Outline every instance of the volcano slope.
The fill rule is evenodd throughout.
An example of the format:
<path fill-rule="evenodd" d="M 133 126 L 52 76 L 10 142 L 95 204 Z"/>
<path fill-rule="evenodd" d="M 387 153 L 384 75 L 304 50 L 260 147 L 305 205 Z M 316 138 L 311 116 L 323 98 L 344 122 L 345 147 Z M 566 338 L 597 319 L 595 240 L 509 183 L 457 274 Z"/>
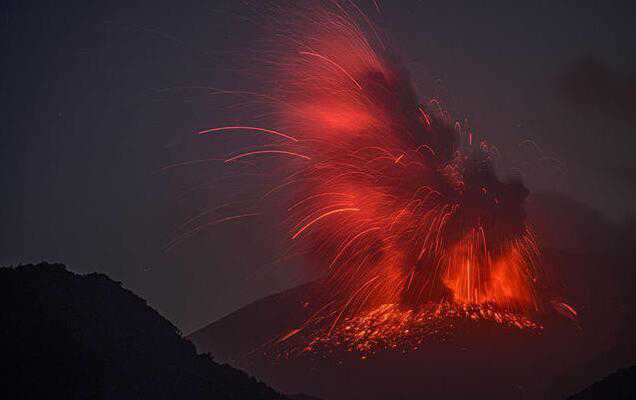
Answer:
<path fill-rule="evenodd" d="M 580 220 L 577 225 L 607 233 L 608 244 L 599 250 L 597 246 L 590 246 L 591 251 L 560 250 L 557 243 L 544 243 L 542 265 L 554 286 L 545 293 L 555 299 L 565 299 L 576 308 L 577 318 L 566 318 L 558 307 L 548 308 L 535 320 L 541 328 L 521 329 L 484 318 L 458 317 L 424 335 L 421 330 L 403 334 L 401 341 L 361 348 L 333 339 L 328 346 L 305 346 L 317 332 L 302 331 L 281 342 L 315 312 L 312 302 L 325 289 L 320 280 L 257 301 L 191 334 L 189 338 L 201 352 L 209 352 L 216 358 L 246 370 L 280 390 L 287 392 L 302 392 L 328 399 L 412 399 L 423 397 L 457 399 L 472 396 L 494 398 L 563 398 L 576 393 L 615 370 L 634 363 L 636 355 L 631 339 L 634 333 L 634 277 L 630 270 L 633 263 L 634 225 L 616 227 L 604 220 L 596 219 L 586 224 Z M 542 207 L 567 207 L 568 211 L 561 220 L 554 220 L 554 224 L 569 224 L 572 218 L 590 213 L 583 206 L 559 200 L 558 204 L 543 204 Z"/>

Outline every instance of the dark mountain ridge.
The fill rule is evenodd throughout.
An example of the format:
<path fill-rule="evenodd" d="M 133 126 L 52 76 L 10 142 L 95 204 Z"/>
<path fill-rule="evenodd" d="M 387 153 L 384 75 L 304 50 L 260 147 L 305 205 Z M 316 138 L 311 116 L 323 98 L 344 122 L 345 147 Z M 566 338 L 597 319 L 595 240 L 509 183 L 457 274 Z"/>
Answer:
<path fill-rule="evenodd" d="M 636 365 L 628 368 L 621 369 L 611 374 L 600 381 L 596 382 L 584 390 L 569 398 L 569 400 L 585 400 L 626 399 L 632 399 L 636 397 Z"/>
<path fill-rule="evenodd" d="M 198 355 L 193 345 L 182 338 L 177 328 L 147 305 L 145 301 L 102 274 L 77 275 L 68 271 L 61 265 L 40 264 L 0 269 L 0 287 L 2 311 L 0 315 L 0 358 L 4 363 L 0 398 L 137 399 L 257 399 L 270 400 L 287 398 L 241 371 L 215 362 L 208 355 Z"/>

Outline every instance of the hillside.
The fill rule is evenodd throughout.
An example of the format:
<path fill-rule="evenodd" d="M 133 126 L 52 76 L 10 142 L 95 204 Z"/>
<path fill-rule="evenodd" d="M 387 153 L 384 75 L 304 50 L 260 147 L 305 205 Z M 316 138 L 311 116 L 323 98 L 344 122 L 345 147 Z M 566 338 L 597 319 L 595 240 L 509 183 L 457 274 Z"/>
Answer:
<path fill-rule="evenodd" d="M 189 338 L 201 352 L 208 352 L 263 379 L 279 390 L 290 392 L 300 391 L 326 399 L 418 399 L 423 398 L 458 399 L 470 397 L 497 399 L 519 398 L 536 398 L 546 391 L 551 377 L 558 376 L 563 369 L 575 365 L 576 355 L 588 344 L 572 324 L 555 315 L 549 322 L 550 330 L 544 333 L 500 327 L 489 321 L 459 321 L 450 337 L 438 338 L 431 335 L 419 349 L 406 352 L 385 350 L 368 357 L 343 349 L 328 354 L 312 353 L 301 354 L 290 359 L 278 359 L 268 343 L 301 323 L 312 310 L 303 307 L 303 300 L 311 299 L 311 294 L 301 294 L 321 289 L 319 282 L 274 295 L 255 302 L 192 334 Z M 245 331 L 249 326 L 250 336 L 235 335 L 236 331 Z M 276 315 L 285 316 L 282 324 Z M 542 371 L 541 378 L 536 376 L 537 369 Z"/>
<path fill-rule="evenodd" d="M 102 274 L 77 275 L 68 271 L 61 265 L 40 264 L 0 269 L 0 302 L 2 309 L 0 316 L 0 358 L 4 364 L 0 398 L 133 399 L 256 399 L 269 400 L 286 398 L 264 384 L 227 365 L 220 365 L 205 355 L 197 355 L 193 345 L 181 337 L 179 330 L 147 305 L 145 301 Z"/>
<path fill-rule="evenodd" d="M 472 397 L 496 399 L 521 398 L 564 399 L 618 369 L 636 361 L 636 347 L 632 344 L 635 331 L 636 282 L 633 272 L 634 246 L 636 242 L 635 225 L 617 226 L 602 218 L 592 210 L 568 199 L 544 196 L 535 200 L 535 209 L 530 210 L 530 216 L 540 230 L 548 231 L 553 224 L 559 227 L 551 236 L 543 233 L 542 269 L 550 283 L 542 297 L 548 300 L 541 322 L 545 329 L 538 334 L 512 329 L 500 329 L 485 321 L 468 321 L 457 325 L 453 335 L 442 340 L 428 340 L 416 352 L 386 351 L 365 359 L 346 351 L 323 358 L 307 354 L 287 360 L 273 360 L 267 354 L 268 344 L 301 324 L 312 314 L 312 299 L 320 298 L 321 282 L 315 282 L 261 299 L 193 333 L 189 337 L 199 350 L 245 370 L 284 392 L 300 391 L 328 399 L 416 399 L 426 397 L 450 399 Z M 579 321 L 570 321 L 551 307 L 550 299 L 563 299 L 576 308 Z M 354 388 L 344 393 L 340 390 L 344 386 Z"/>
<path fill-rule="evenodd" d="M 595 383 L 579 393 L 569 398 L 569 400 L 594 400 L 617 399 L 632 399 L 636 397 L 636 365 L 631 367 L 618 370 L 600 381 Z"/>

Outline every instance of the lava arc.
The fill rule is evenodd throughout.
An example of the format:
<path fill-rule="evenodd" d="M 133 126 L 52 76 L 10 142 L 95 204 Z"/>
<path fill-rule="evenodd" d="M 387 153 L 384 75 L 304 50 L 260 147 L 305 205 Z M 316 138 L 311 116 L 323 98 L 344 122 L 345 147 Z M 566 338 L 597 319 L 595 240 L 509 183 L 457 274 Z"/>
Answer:
<path fill-rule="evenodd" d="M 312 257 L 324 268 L 325 293 L 315 300 L 316 310 L 302 327 L 293 327 L 279 339 L 283 342 L 304 331 L 312 331 L 314 341 L 351 332 L 367 332 L 370 319 L 384 337 L 408 330 L 404 325 L 429 324 L 455 316 L 478 317 L 520 327 L 537 327 L 529 317 L 543 306 L 535 286 L 540 276 L 537 265 L 539 249 L 531 228 L 526 224 L 523 204 L 529 192 L 517 176 L 500 177 L 492 163 L 498 151 L 467 127 L 454 121 L 436 100 L 419 101 L 408 73 L 382 33 L 362 10 L 351 3 L 334 1 L 300 12 L 287 29 L 270 64 L 274 84 L 268 93 L 256 95 L 267 115 L 273 115 L 272 126 L 228 126 L 209 129 L 203 132 L 241 131 L 270 136 L 272 143 L 227 157 L 226 162 L 256 164 L 276 158 L 283 166 L 270 190 L 277 193 L 276 201 L 284 202 L 283 216 L 292 248 Z"/>

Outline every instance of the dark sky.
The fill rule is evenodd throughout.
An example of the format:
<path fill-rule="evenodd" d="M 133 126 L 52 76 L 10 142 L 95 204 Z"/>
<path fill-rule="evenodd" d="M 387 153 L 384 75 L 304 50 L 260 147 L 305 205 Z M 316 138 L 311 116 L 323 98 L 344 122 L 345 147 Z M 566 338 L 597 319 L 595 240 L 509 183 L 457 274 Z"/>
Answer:
<path fill-rule="evenodd" d="M 215 141 L 193 135 L 195 130 L 229 121 L 227 111 L 203 92 L 178 87 L 209 86 L 231 89 L 249 89 L 250 80 L 243 80 L 236 65 L 250 66 L 249 51 L 265 31 L 244 18 L 255 10 L 248 5 L 209 1 L 9 1 L 0 5 L 2 60 L 1 92 L 3 126 L 0 145 L 2 204 L 0 211 L 0 265 L 41 261 L 62 261 L 78 272 L 103 271 L 146 299 L 186 333 L 270 292 L 285 288 L 306 278 L 301 265 L 272 264 L 277 255 L 266 225 L 253 226 L 234 224 L 198 235 L 169 253 L 162 250 L 178 226 L 205 202 L 214 203 L 216 193 L 229 189 L 221 184 L 191 200 L 186 191 L 221 172 L 211 165 L 167 174 L 157 173 L 163 165 L 223 152 L 240 143 Z M 619 222 L 636 212 L 636 139 L 633 128 L 636 118 L 636 55 L 634 11 L 628 2 L 524 2 L 384 1 L 381 21 L 413 75 L 421 96 L 438 96 L 458 118 L 468 118 L 473 126 L 504 152 L 515 153 L 521 140 L 532 138 L 547 155 L 566 163 L 564 176 L 546 161 L 532 166 L 527 183 L 534 191 L 555 190 L 593 206 Z"/>

